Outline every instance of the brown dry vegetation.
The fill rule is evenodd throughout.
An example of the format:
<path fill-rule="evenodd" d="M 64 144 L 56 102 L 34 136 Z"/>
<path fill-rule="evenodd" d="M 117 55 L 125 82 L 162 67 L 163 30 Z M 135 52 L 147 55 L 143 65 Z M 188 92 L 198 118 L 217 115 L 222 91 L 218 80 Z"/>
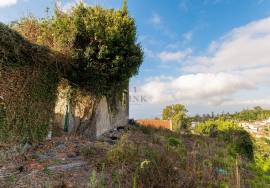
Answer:
<path fill-rule="evenodd" d="M 113 144 L 108 142 L 103 139 L 93 142 L 77 137 L 65 137 L 55 138 L 51 141 L 43 142 L 32 147 L 28 152 L 0 161 L 0 169 L 5 169 L 9 173 L 3 178 L 0 171 L 0 183 L 6 187 L 96 187 L 131 187 L 135 188 L 170 187 L 192 188 L 199 187 L 235 187 L 236 183 L 236 159 L 231 155 L 230 146 L 218 138 L 213 138 L 206 136 L 178 134 L 167 130 L 136 126 L 130 126 L 121 133 L 118 140 Z M 267 184 L 251 184 L 256 175 L 249 167 L 251 162 L 244 158 L 240 158 L 238 162 L 240 163 L 239 169 L 241 181 L 241 187 L 261 187 L 260 185 L 267 187 Z M 79 164 L 79 166 L 71 166 L 75 164 Z"/>
<path fill-rule="evenodd" d="M 162 129 L 157 129 L 149 127 L 145 127 L 135 126 L 130 130 L 123 134 L 118 142 L 113 147 L 103 151 L 95 162 L 95 169 L 91 169 L 90 178 L 91 187 L 131 187 L 135 188 L 162 187 L 176 187 L 187 188 L 208 187 L 219 188 L 236 187 L 238 177 L 240 180 L 240 186 L 245 188 L 262 187 L 267 187 L 269 184 L 264 180 L 259 181 L 258 175 L 256 170 L 252 169 L 254 162 L 244 155 L 236 157 L 232 146 L 218 137 L 201 136 L 194 134 L 181 134 Z M 93 161 L 93 154 L 100 150 L 94 147 L 83 148 L 85 158 Z M 236 174 L 237 170 L 240 173 Z"/>
<path fill-rule="evenodd" d="M 123 135 L 118 143 L 110 150 L 106 154 L 103 159 L 101 158 L 97 165 L 104 165 L 104 169 L 100 172 L 106 177 L 105 187 L 190 187 L 219 187 L 226 184 L 231 186 L 235 184 L 234 180 L 233 163 L 234 159 L 229 157 L 224 143 L 211 139 L 199 136 L 186 136 L 177 134 L 166 130 L 150 128 L 140 127 L 128 132 Z M 220 174 L 216 171 L 220 168 L 224 169 L 227 174 Z"/>

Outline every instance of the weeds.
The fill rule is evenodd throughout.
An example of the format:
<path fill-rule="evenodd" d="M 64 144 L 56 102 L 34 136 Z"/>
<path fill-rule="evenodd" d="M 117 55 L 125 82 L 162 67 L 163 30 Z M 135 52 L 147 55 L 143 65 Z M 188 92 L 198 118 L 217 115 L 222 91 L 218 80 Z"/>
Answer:
<path fill-rule="evenodd" d="M 120 175 L 118 171 L 119 170 L 116 170 L 112 172 L 112 183 L 113 187 L 117 188 L 121 188 Z"/>
<path fill-rule="evenodd" d="M 50 175 L 51 175 L 51 171 L 49 170 L 48 166 L 45 166 L 43 170 L 45 174 Z"/>
<path fill-rule="evenodd" d="M 180 140 L 173 137 L 170 137 L 168 140 L 169 145 L 175 147 L 181 146 L 182 144 Z"/>
<path fill-rule="evenodd" d="M 215 187 L 226 188 L 235 186 L 236 178 L 236 158 L 233 152 L 238 151 L 233 147 L 232 143 L 239 147 L 243 146 L 242 140 L 246 140 L 245 134 L 233 132 L 233 135 L 227 135 L 230 133 L 225 133 L 220 136 L 220 131 L 215 137 L 195 135 L 182 135 L 165 130 L 146 127 L 146 128 L 134 126 L 133 129 L 124 134 L 117 143 L 112 148 L 105 150 L 100 144 L 86 148 L 82 152 L 88 159 L 100 158 L 96 164 L 97 170 L 91 173 L 90 180 L 92 187 L 119 187 L 130 187 L 134 188 L 143 187 L 181 187 L 185 188 L 206 187 Z M 247 158 L 240 158 L 243 162 L 239 164 L 239 172 L 241 175 L 241 182 L 242 186 L 247 187 L 253 186 L 254 187 L 267 187 L 267 177 L 265 176 L 268 172 L 268 164 L 266 159 L 261 159 L 263 165 L 253 165 L 252 161 Z M 226 141 L 231 136 L 235 136 L 234 142 L 230 143 Z M 242 148 L 245 152 L 247 148 Z M 256 174 L 253 172 L 261 172 Z"/>
<path fill-rule="evenodd" d="M 205 135 L 212 137 L 216 137 L 222 141 L 226 142 L 230 147 L 230 154 L 236 157 L 238 154 L 245 158 L 250 160 L 254 160 L 254 154 L 253 149 L 254 151 L 253 141 L 249 133 L 240 127 L 234 122 L 233 121 L 219 120 L 210 120 L 200 124 L 196 127 L 194 131 L 197 133 Z"/>
<path fill-rule="evenodd" d="M 195 147 L 191 151 L 187 149 L 189 143 L 182 142 L 187 138 L 180 138 L 180 135 L 175 133 L 169 133 L 160 129 L 144 128 L 139 127 L 138 129 L 134 129 L 131 133 L 125 134 L 120 140 L 105 156 L 104 161 L 107 167 L 115 170 L 117 169 L 121 169 L 125 172 L 118 174 L 118 182 L 124 187 L 178 187 L 182 184 L 182 187 L 190 187 L 207 185 L 211 179 L 217 179 L 217 183 L 219 178 L 224 179 L 223 175 L 215 176 L 215 170 L 217 166 L 227 171 L 232 170 L 225 168 L 227 166 L 219 165 L 214 162 L 220 160 L 219 158 L 226 157 L 226 153 L 219 156 L 212 154 L 217 152 L 212 150 L 220 149 L 215 145 L 212 149 L 210 144 L 199 144 L 205 142 L 198 138 L 192 141 Z M 190 176 L 193 179 L 186 178 Z M 198 151 L 203 150 L 203 153 Z M 193 160 L 189 162 L 190 158 Z M 193 181 L 197 179 L 199 181 Z"/>
<path fill-rule="evenodd" d="M 89 187 L 92 188 L 96 188 L 97 186 L 97 172 L 94 170 L 93 170 L 91 175 L 89 179 Z"/>
<path fill-rule="evenodd" d="M 17 180 L 16 176 L 14 175 L 13 175 L 9 177 L 9 180 L 12 185 L 15 185 Z"/>

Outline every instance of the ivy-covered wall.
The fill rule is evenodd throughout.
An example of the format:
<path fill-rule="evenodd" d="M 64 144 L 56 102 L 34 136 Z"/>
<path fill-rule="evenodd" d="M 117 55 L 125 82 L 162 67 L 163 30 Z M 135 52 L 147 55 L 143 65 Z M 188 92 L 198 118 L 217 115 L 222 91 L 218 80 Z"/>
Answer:
<path fill-rule="evenodd" d="M 106 100 L 107 111 L 114 115 L 109 117 L 113 120 L 113 117 L 119 112 L 118 105 L 122 101 L 122 94 L 128 87 L 129 78 L 138 73 L 143 57 L 143 53 L 140 46 L 137 42 L 136 28 L 134 19 L 128 15 L 127 7 L 125 2 L 122 9 L 117 10 L 109 9 L 104 9 L 100 7 L 89 7 L 81 3 L 68 12 L 64 12 L 56 7 L 55 13 L 51 18 L 41 19 L 37 19 L 32 17 L 24 18 L 10 27 L 0 23 L 0 95 L 3 99 L 3 110 L 0 110 L 1 116 L 5 117 L 0 126 L 0 140 L 9 141 L 37 141 L 42 140 L 47 136 L 49 128 L 54 119 L 55 106 L 58 94 L 59 94 L 57 89 L 61 80 L 65 79 L 74 90 L 81 92 L 91 93 L 92 98 L 100 102 Z M 102 125 L 102 119 L 94 118 L 96 124 Z M 71 95 L 72 101 L 76 100 L 76 95 Z M 110 127 L 102 129 L 102 133 Z M 83 133 L 86 129 L 78 129 Z"/>
<path fill-rule="evenodd" d="M 5 123 L 0 126 L 0 140 L 8 142 L 13 141 L 36 141 L 44 139 L 47 135 L 47 131 L 50 119 L 52 118 L 55 103 L 56 93 L 56 88 L 59 78 L 57 70 L 57 56 L 46 48 L 32 44 L 10 28 L 0 23 L 0 87 L 1 105 L 4 110 L 1 110 L 1 116 L 5 117 Z"/>

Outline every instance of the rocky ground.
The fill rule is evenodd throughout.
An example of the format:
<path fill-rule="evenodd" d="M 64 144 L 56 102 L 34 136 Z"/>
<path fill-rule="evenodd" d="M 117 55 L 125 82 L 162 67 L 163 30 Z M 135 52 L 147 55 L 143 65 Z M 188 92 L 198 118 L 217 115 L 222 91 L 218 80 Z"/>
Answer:
<path fill-rule="evenodd" d="M 14 146 L 11 150 L 9 145 L 0 145 L 0 187 L 17 187 L 26 188 L 33 187 L 37 188 L 50 187 L 89 187 L 89 177 L 93 167 L 89 159 L 85 159 L 81 154 L 82 148 L 98 145 L 107 149 L 109 149 L 128 128 L 120 127 L 105 134 L 95 141 L 90 141 L 82 137 L 68 136 L 57 137 L 35 145 L 26 144 L 22 146 Z"/>

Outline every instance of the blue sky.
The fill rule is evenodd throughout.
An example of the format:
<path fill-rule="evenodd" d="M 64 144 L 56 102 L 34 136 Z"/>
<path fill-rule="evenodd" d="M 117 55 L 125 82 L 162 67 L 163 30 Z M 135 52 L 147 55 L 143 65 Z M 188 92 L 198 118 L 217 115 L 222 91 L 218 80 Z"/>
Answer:
<path fill-rule="evenodd" d="M 137 104 L 130 103 L 130 117 L 143 118 L 159 116 L 164 106 L 169 104 L 180 103 L 187 105 L 190 114 L 228 111 L 232 112 L 257 105 L 270 107 L 270 82 L 268 74 L 270 70 L 270 27 L 270 0 L 172 0 L 168 1 L 162 0 L 128 0 L 129 13 L 135 18 L 138 30 L 138 40 L 141 44 L 145 53 L 145 58 L 139 74 L 131 80 L 131 95 L 147 97 L 148 102 Z M 52 12 L 54 5 L 54 0 L 0 0 L 0 21 L 7 23 L 28 15 L 34 15 L 40 17 L 46 16 L 45 10 L 48 6 Z M 90 5 L 97 4 L 110 8 L 120 8 L 122 0 L 87 0 L 84 2 Z M 66 10 L 75 4 L 78 0 L 63 0 L 60 6 Z M 132 88 L 137 87 L 136 94 Z"/>

